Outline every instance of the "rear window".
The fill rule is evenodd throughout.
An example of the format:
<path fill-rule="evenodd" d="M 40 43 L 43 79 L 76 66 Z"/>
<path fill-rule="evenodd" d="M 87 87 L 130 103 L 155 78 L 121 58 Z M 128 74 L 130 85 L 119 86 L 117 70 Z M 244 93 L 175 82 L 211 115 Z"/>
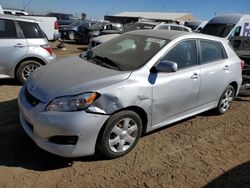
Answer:
<path fill-rule="evenodd" d="M 22 30 L 25 37 L 26 38 L 34 39 L 35 38 L 45 38 L 44 34 L 43 33 L 37 23 L 28 22 L 18 21 L 19 24 Z"/>
<path fill-rule="evenodd" d="M 201 51 L 201 63 L 203 64 L 207 63 L 221 60 L 227 58 L 227 56 L 224 48 L 221 43 L 217 42 L 209 41 L 200 41 Z"/>
<path fill-rule="evenodd" d="M 17 38 L 17 36 L 16 29 L 14 21 L 10 20 L 2 19 L 0 19 L 0 38 Z"/>

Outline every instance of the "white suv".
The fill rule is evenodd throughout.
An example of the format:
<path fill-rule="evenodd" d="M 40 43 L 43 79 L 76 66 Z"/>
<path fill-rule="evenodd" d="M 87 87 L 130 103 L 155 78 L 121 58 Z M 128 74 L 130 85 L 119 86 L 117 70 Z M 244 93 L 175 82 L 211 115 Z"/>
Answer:
<path fill-rule="evenodd" d="M 17 78 L 21 83 L 25 82 L 26 80 L 34 70 L 55 60 L 56 56 L 52 52 L 52 50 L 43 32 L 35 20 L 31 19 L 18 17 L 7 15 L 0 15 L 0 78 L 8 78 L 6 77 Z"/>

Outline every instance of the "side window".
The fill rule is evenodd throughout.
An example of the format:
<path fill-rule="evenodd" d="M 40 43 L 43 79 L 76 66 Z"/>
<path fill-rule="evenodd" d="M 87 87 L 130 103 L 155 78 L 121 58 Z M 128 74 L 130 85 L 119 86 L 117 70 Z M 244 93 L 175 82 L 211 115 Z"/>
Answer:
<path fill-rule="evenodd" d="M 178 70 L 179 69 L 185 68 L 197 65 L 197 54 L 196 41 L 194 40 L 189 40 L 181 42 L 178 44 L 167 53 L 163 59 L 163 60 L 176 62 L 178 66 Z"/>
<path fill-rule="evenodd" d="M 225 53 L 221 43 L 217 42 L 209 41 L 200 41 L 201 51 L 201 63 L 203 64 L 215 61 L 221 60 L 225 58 Z"/>
<path fill-rule="evenodd" d="M 14 21 L 5 19 L 0 19 L 0 38 L 6 38 L 10 39 L 17 38 L 16 28 L 15 25 Z"/>
<path fill-rule="evenodd" d="M 8 14 L 12 15 L 12 12 L 8 11 L 4 11 L 4 14 Z"/>
<path fill-rule="evenodd" d="M 44 38 L 43 32 L 42 32 L 37 23 L 29 22 L 18 21 L 19 24 L 22 30 L 25 37 L 26 38 L 31 38 L 29 39 L 33 38 L 31 39 L 36 38 Z"/>
<path fill-rule="evenodd" d="M 161 25 L 157 28 L 159 29 L 164 30 L 169 30 L 169 26 L 167 25 Z"/>
<path fill-rule="evenodd" d="M 184 28 L 182 28 L 184 32 L 185 31 L 190 31 L 188 29 Z"/>
<path fill-rule="evenodd" d="M 171 30 L 175 30 L 180 31 L 182 30 L 181 27 L 175 26 L 170 26 Z"/>

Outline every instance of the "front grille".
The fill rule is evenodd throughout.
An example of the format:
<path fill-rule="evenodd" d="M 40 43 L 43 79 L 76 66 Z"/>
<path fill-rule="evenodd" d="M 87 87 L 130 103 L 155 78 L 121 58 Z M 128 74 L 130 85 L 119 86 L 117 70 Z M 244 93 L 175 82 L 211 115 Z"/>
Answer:
<path fill-rule="evenodd" d="M 41 101 L 36 98 L 29 93 L 26 87 L 25 89 L 25 95 L 27 100 L 32 106 L 36 106 L 37 104 L 41 102 Z"/>

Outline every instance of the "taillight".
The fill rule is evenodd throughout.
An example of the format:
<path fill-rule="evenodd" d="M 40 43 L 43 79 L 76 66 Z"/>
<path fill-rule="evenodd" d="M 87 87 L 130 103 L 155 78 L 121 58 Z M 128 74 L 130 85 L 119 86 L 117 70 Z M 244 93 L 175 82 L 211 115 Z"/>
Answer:
<path fill-rule="evenodd" d="M 54 23 L 54 29 L 57 30 L 58 30 L 58 23 L 57 19 Z"/>
<path fill-rule="evenodd" d="M 49 44 L 45 44 L 40 46 L 47 51 L 51 56 L 52 54 L 52 49 Z"/>
<path fill-rule="evenodd" d="M 244 60 L 241 60 L 241 69 L 243 69 L 245 65 L 245 64 Z"/>

